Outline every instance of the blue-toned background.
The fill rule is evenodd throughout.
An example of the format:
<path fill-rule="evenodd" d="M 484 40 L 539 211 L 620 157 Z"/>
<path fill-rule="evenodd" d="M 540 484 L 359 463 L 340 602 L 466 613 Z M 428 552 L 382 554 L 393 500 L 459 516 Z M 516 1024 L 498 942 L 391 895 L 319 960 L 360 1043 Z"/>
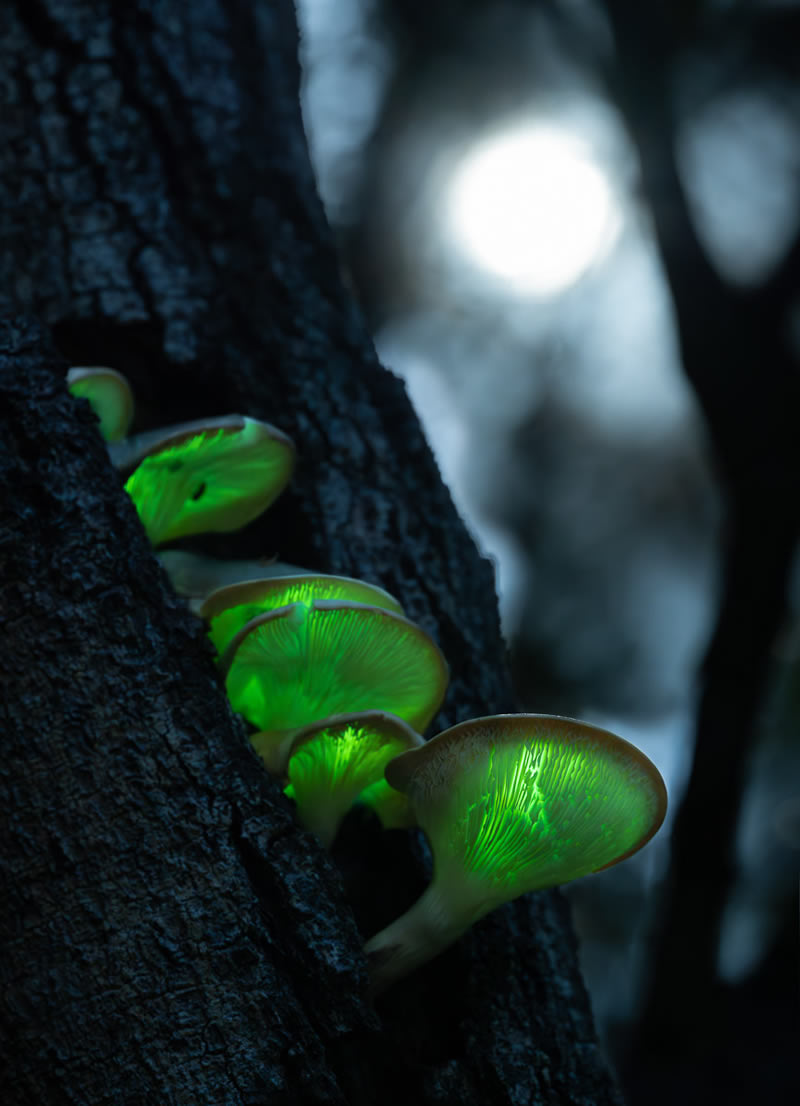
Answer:
<path fill-rule="evenodd" d="M 660 767 L 671 794 L 670 820 L 650 847 L 625 865 L 570 888 L 585 973 L 601 1033 L 621 1066 L 646 1005 L 674 819 L 690 772 L 703 660 L 718 614 L 726 565 L 726 473 L 680 352 L 705 342 L 704 364 L 722 397 L 728 387 L 725 347 L 742 312 L 764 301 L 764 358 L 771 357 L 766 320 L 780 319 L 786 363 L 796 362 L 800 332 L 798 237 L 800 228 L 800 21 L 797 4 L 656 4 L 661 20 L 650 29 L 635 4 L 380 0 L 300 0 L 305 120 L 321 192 L 382 361 L 404 378 L 443 473 L 480 547 L 495 563 L 500 607 L 521 703 L 529 710 L 576 715 L 609 727 L 639 745 Z M 788 581 L 783 619 L 768 645 L 768 675 L 751 746 L 741 759 L 742 794 L 727 857 L 708 853 L 725 897 L 709 985 L 751 1016 L 709 1038 L 709 1063 L 726 1064 L 744 1049 L 749 1070 L 774 1072 L 771 1103 L 783 1094 L 784 1038 L 796 1016 L 796 913 L 800 820 L 798 584 Z M 755 396 L 773 365 L 761 365 L 756 341 L 747 385 Z M 754 1090 L 745 1074 L 719 1101 L 749 1101 Z M 703 798 L 710 823 L 720 800 L 711 788 Z M 702 298 L 711 287 L 722 297 L 704 317 Z M 640 1092 L 634 1076 L 627 1081 L 631 1101 L 657 1101 Z M 703 821 L 694 820 L 697 854 L 705 848 Z"/>

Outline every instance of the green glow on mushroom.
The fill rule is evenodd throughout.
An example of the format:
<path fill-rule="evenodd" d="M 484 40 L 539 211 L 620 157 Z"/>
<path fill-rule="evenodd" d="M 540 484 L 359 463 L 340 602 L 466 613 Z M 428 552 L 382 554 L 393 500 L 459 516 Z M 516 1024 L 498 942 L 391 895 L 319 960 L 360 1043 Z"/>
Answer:
<path fill-rule="evenodd" d="M 560 884 L 620 862 L 643 846 L 662 824 L 666 809 L 666 790 L 657 769 L 638 749 L 609 732 L 575 720 L 538 715 L 506 715 L 463 722 L 386 765 L 387 782 L 408 795 L 414 815 L 430 841 L 434 857 L 434 872 L 430 886 L 406 914 L 366 943 L 376 992 L 438 953 L 490 910 L 526 892 Z"/>
<path fill-rule="evenodd" d="M 202 532 L 235 530 L 253 520 L 271 504 L 288 482 L 294 463 L 294 448 L 289 438 L 270 425 L 242 416 L 228 417 L 166 430 L 128 479 L 125 486 L 153 545 Z"/>
<path fill-rule="evenodd" d="M 306 828 L 315 833 L 327 849 L 332 843 L 342 819 L 359 794 L 368 786 L 382 780 L 385 766 L 390 759 L 422 743 L 423 739 L 398 717 L 382 711 L 367 711 L 324 720 L 302 730 L 292 744 L 287 769 L 289 784 L 286 791 L 296 802 L 299 819 Z"/>
<path fill-rule="evenodd" d="M 358 796 L 356 802 L 371 809 L 378 818 L 384 829 L 409 828 L 417 825 L 410 808 L 408 797 L 404 794 L 390 787 L 386 780 L 382 778 L 363 790 Z"/>
<path fill-rule="evenodd" d="M 223 652 L 233 637 L 252 619 L 270 610 L 300 602 L 310 605 L 314 600 L 342 600 L 370 605 L 403 614 L 400 604 L 380 587 L 353 578 L 318 574 L 303 574 L 246 581 L 218 589 L 209 595 L 199 611 L 201 617 L 209 623 L 209 635 L 219 653 Z"/>
<path fill-rule="evenodd" d="M 424 631 L 403 617 L 388 610 L 351 602 L 314 600 L 311 604 L 297 603 L 259 616 L 246 625 L 232 640 L 220 662 L 232 706 L 262 731 L 251 740 L 271 772 L 283 773 L 292 740 L 303 727 L 334 714 L 365 710 L 384 710 L 399 716 L 416 730 L 423 731 L 441 705 L 449 678 L 446 663 L 435 643 Z"/>
<path fill-rule="evenodd" d="M 100 432 L 106 441 L 118 441 L 126 435 L 133 417 L 134 403 L 132 392 L 127 378 L 111 368 L 99 367 L 73 367 L 68 371 L 67 382 L 69 390 L 74 396 L 87 399 L 100 423 Z"/>

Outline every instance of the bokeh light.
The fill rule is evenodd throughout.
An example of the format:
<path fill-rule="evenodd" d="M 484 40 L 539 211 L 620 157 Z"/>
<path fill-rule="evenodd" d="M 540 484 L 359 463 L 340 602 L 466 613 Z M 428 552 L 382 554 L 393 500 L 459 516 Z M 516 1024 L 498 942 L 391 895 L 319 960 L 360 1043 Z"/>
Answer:
<path fill-rule="evenodd" d="M 532 123 L 505 130 L 478 141 L 457 164 L 445 199 L 448 207 L 447 225 L 453 244 L 461 248 L 475 264 L 508 281 L 517 291 L 539 296 L 554 295 L 576 282 L 589 266 L 603 256 L 616 235 L 620 221 L 609 178 L 578 137 L 552 124 Z"/>

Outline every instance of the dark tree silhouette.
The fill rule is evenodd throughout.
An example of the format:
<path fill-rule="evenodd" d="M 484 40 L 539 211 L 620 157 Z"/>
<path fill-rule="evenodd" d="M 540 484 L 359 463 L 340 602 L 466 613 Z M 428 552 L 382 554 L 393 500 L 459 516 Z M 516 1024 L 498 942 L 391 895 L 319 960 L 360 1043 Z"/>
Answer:
<path fill-rule="evenodd" d="M 9 0 L 0 13 L 0 525 L 2 904 L 2 1099 L 9 1104 L 310 1103 L 392 1104 L 611 1103 L 618 1100 L 595 1040 L 564 899 L 557 892 L 531 896 L 485 919 L 452 950 L 369 1007 L 361 940 L 407 906 L 425 882 L 424 857 L 415 834 L 381 833 L 367 817 L 349 821 L 332 861 L 296 825 L 275 781 L 264 772 L 225 701 L 202 630 L 170 589 L 106 455 L 87 405 L 70 397 L 62 381 L 67 364 L 109 364 L 129 374 L 140 405 L 139 428 L 236 410 L 276 422 L 297 440 L 301 459 L 295 480 L 276 508 L 244 533 L 204 543 L 215 554 L 266 555 L 379 581 L 438 639 L 452 667 L 452 685 L 440 723 L 513 707 L 489 566 L 478 557 L 449 499 L 400 383 L 381 369 L 341 277 L 307 159 L 299 110 L 294 13 L 290 0 L 133 1 Z"/>

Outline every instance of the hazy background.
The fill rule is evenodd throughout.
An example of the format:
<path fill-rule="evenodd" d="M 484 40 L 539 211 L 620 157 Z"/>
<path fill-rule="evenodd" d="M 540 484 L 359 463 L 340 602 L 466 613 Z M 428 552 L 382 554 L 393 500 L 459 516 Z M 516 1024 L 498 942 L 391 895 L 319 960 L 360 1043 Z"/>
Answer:
<path fill-rule="evenodd" d="M 618 24 L 636 4 L 501 2 L 488 0 L 299 0 L 305 120 L 321 194 L 341 244 L 343 265 L 361 303 L 383 362 L 404 379 L 445 478 L 480 548 L 494 560 L 501 611 L 521 703 L 530 710 L 583 716 L 632 740 L 656 762 L 667 782 L 674 817 L 691 760 L 701 663 L 715 620 L 721 585 L 723 496 L 704 419 L 682 366 L 672 292 L 653 225 L 653 204 L 666 202 L 643 187 L 639 158 L 616 95 Z M 658 62 L 668 77 L 671 134 L 666 136 L 698 244 L 731 295 L 731 305 L 765 283 L 796 245 L 800 216 L 800 25 L 797 4 L 719 2 L 666 4 L 672 47 Z M 761 714 L 756 751 L 749 759 L 735 847 L 736 876 L 728 891 L 714 973 L 732 995 L 765 976 L 796 911 L 800 819 L 797 585 L 771 659 L 770 690 Z M 669 852 L 669 824 L 645 851 L 623 865 L 570 888 L 582 958 L 601 1034 L 618 1062 L 633 1031 L 649 966 L 651 932 Z M 775 1081 L 764 1101 L 781 1102 L 795 1070 L 779 1034 L 762 1043 L 746 1032 Z M 777 999 L 763 997 L 765 1024 L 784 1026 L 797 1015 L 794 982 Z M 787 327 L 796 353 L 800 316 L 793 274 Z M 698 1092 L 685 1101 L 739 1101 Z"/>

